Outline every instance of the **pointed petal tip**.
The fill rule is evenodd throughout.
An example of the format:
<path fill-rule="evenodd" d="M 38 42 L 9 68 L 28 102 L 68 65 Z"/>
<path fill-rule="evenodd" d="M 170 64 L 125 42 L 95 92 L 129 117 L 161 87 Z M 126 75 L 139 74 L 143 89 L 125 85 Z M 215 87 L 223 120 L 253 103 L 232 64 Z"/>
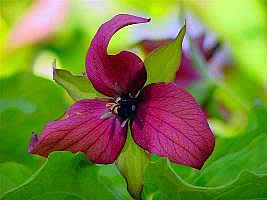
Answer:
<path fill-rule="evenodd" d="M 145 23 L 152 21 L 151 20 L 151 18 L 144 18 L 145 20 L 144 24 Z"/>
<path fill-rule="evenodd" d="M 118 17 L 123 18 L 129 18 L 134 17 L 140 19 L 135 23 L 144 23 L 152 21 L 151 20 L 151 18 L 139 17 L 134 15 L 126 14 L 119 14 L 113 17 L 114 18 Z"/>
<path fill-rule="evenodd" d="M 31 153 L 38 143 L 39 141 L 37 134 L 33 132 L 32 135 L 28 148 L 28 152 Z"/>
<path fill-rule="evenodd" d="M 79 152 L 85 153 L 92 163 L 103 164 L 109 164 L 114 162 L 119 155 L 125 143 L 127 132 L 127 127 L 121 128 L 121 121 L 113 115 L 109 118 L 104 120 L 100 117 L 109 110 L 105 107 L 107 100 L 93 100 L 86 99 L 78 101 L 69 108 L 64 116 L 69 116 L 66 118 L 64 117 L 59 120 L 48 123 L 40 135 L 40 139 L 38 141 L 37 135 L 33 134 L 32 138 L 29 145 L 28 150 L 31 153 L 46 157 L 51 153 L 55 151 L 69 151 L 74 153 Z"/>

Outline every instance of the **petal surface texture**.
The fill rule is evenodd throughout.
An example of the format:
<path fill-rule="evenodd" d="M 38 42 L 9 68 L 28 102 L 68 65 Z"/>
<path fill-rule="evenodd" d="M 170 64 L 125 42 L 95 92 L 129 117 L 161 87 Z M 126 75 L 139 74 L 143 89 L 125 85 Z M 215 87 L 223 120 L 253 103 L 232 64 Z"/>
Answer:
<path fill-rule="evenodd" d="M 140 102 L 138 106 L 136 115 L 131 124 L 132 135 L 136 143 L 149 152 L 164 156 L 173 162 L 199 169 L 201 168 L 214 149 L 215 142 L 214 137 L 210 129 L 205 116 L 198 105 L 190 94 L 180 88 L 174 83 L 159 83 L 149 85 L 143 89 L 139 97 Z"/>
<path fill-rule="evenodd" d="M 51 122 L 46 125 L 42 133 L 38 142 L 37 143 L 35 138 L 30 141 L 35 143 L 34 144 L 30 143 L 29 148 L 31 153 L 47 157 L 52 151 L 61 151 L 65 150 L 73 152 L 84 152 L 92 162 L 105 164 L 114 162 L 118 156 L 125 143 L 127 132 L 127 126 L 124 128 L 121 127 L 121 121 L 114 115 L 107 119 L 100 119 L 102 115 L 108 111 L 105 106 L 108 101 L 102 100 L 80 100 L 70 107 L 63 117 L 57 121 Z M 37 137 L 34 134 L 33 137 Z"/>
<path fill-rule="evenodd" d="M 107 96 L 113 97 L 118 95 L 122 93 L 130 92 L 135 95 L 143 86 L 146 80 L 147 73 L 146 72 L 143 61 L 139 57 L 133 53 L 128 51 L 122 51 L 115 55 L 107 55 L 107 49 L 109 42 L 114 34 L 120 29 L 128 25 L 149 22 L 150 19 L 143 18 L 125 14 L 121 14 L 114 17 L 110 20 L 102 25 L 98 30 L 90 45 L 89 49 L 87 53 L 86 62 L 86 68 L 87 76 L 91 81 L 96 90 Z"/>

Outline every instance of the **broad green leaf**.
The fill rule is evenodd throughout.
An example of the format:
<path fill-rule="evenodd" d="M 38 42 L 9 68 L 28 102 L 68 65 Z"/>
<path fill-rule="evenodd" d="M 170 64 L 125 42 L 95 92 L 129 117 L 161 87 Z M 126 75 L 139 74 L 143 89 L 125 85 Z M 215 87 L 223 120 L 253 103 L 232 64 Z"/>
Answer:
<path fill-rule="evenodd" d="M 106 165 L 100 168 L 99 173 L 99 178 L 104 181 L 106 185 L 116 193 L 116 195 L 120 197 L 120 199 L 127 200 L 132 200 L 132 198 L 128 192 L 127 189 L 127 184 L 124 178 L 120 173 L 115 164 L 110 164 L 112 165 Z"/>
<path fill-rule="evenodd" d="M 181 58 L 182 48 L 182 43 L 186 30 L 186 25 L 184 25 L 182 29 L 180 31 L 176 39 L 166 45 L 154 50 L 150 55 L 146 57 L 145 61 L 144 61 L 146 69 L 147 69 L 148 77 L 146 84 L 158 82 L 166 82 L 173 81 L 175 76 L 175 74 L 179 67 Z"/>
<path fill-rule="evenodd" d="M 267 193 L 267 174 L 263 174 L 259 175 L 248 171 L 244 171 L 235 179 L 231 183 L 219 186 L 220 187 L 199 187 L 189 184 L 184 181 L 178 176 L 175 173 L 169 166 L 168 160 L 162 158 L 162 159 L 154 163 L 150 163 L 145 172 L 145 182 L 143 195 L 144 199 L 177 200 L 189 200 L 193 199 L 202 200 L 216 200 L 259 199 L 266 199 Z"/>
<path fill-rule="evenodd" d="M 255 106 L 249 116 L 248 129 L 248 131 L 262 132 L 266 133 L 267 131 L 267 122 L 266 124 L 267 118 L 267 106 L 265 105 L 258 105 L 256 106 Z"/>
<path fill-rule="evenodd" d="M 247 147 L 240 151 L 235 153 L 229 154 L 221 158 L 216 161 L 209 164 L 193 182 L 195 185 L 208 186 L 217 186 L 228 183 L 237 177 L 242 170 L 248 170 L 252 171 L 257 169 L 261 165 L 267 161 L 267 134 L 258 137 L 251 142 Z M 264 172 L 267 173 L 267 171 Z"/>
<path fill-rule="evenodd" d="M 94 98 L 98 96 L 102 96 L 101 94 L 96 91 L 93 87 L 91 83 L 88 79 L 87 76 L 81 75 L 72 75 L 69 71 L 61 69 L 53 69 L 53 78 L 56 82 L 57 83 L 62 86 L 75 101 L 83 99 L 90 99 Z"/>
<path fill-rule="evenodd" d="M 242 133 L 237 136 L 229 138 L 218 138 L 217 137 L 215 150 L 210 158 L 207 162 L 207 164 L 216 160 L 226 155 L 233 153 L 235 153 L 247 147 L 252 141 L 263 133 L 266 133 L 267 128 L 266 124 L 267 118 L 267 108 L 264 106 L 255 106 L 251 111 L 249 115 L 248 124 L 244 133 Z"/>
<path fill-rule="evenodd" d="M 24 164 L 33 169 L 39 168 L 44 159 L 32 155 L 27 152 L 27 147 L 33 131 L 40 133 L 47 122 L 58 118 L 63 115 L 67 108 L 67 104 L 64 98 L 63 91 L 55 85 L 52 81 L 38 77 L 26 72 L 24 72 L 1 80 L 0 89 L 0 140 L 2 145 L 0 145 L 0 163 L 9 161 Z"/>
<path fill-rule="evenodd" d="M 267 162 L 264 163 L 258 167 L 258 168 L 254 170 L 254 173 L 259 174 L 266 174 L 267 170 Z"/>
<path fill-rule="evenodd" d="M 121 153 L 116 163 L 117 166 L 120 172 L 124 177 L 127 183 L 127 188 L 129 192 L 135 199 L 139 199 L 143 188 L 144 180 L 144 173 L 145 169 L 149 162 L 149 155 L 134 142 L 130 134 L 128 134 L 126 146 L 125 150 Z"/>
<path fill-rule="evenodd" d="M 0 163 L 0 196 L 3 195 L 4 192 L 6 192 L 11 189 L 18 186 L 28 179 L 32 174 L 34 172 L 29 168 L 28 168 L 25 166 L 24 165 L 13 162 L 8 162 L 4 163 Z"/>
<path fill-rule="evenodd" d="M 189 182 L 190 183 L 192 182 L 193 178 L 194 178 L 199 175 L 199 170 L 186 166 L 173 163 L 170 163 L 171 168 L 172 168 L 179 177 L 184 180 Z"/>
<path fill-rule="evenodd" d="M 101 199 L 105 200 L 120 199 L 106 186 L 105 181 L 98 178 L 98 172 L 100 167 L 89 163 L 87 159 L 84 154 L 79 153 L 75 155 L 69 152 L 53 152 L 49 157 L 47 161 L 28 181 L 16 188 L 10 191 L 4 195 L 0 199 L 3 200 L 34 199 L 35 200 L 53 199 L 58 200 L 73 199 L 78 200 Z"/>

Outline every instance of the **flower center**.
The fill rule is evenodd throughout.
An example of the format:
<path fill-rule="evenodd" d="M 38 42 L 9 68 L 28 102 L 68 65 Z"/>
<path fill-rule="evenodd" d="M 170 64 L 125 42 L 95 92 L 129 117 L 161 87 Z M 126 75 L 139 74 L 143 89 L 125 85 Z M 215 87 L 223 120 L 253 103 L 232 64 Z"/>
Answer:
<path fill-rule="evenodd" d="M 135 112 L 137 107 L 137 99 L 130 94 L 132 93 L 127 93 L 121 95 L 114 100 L 114 102 L 110 103 L 109 102 L 106 106 L 114 113 L 118 115 L 124 120 L 131 117 Z"/>

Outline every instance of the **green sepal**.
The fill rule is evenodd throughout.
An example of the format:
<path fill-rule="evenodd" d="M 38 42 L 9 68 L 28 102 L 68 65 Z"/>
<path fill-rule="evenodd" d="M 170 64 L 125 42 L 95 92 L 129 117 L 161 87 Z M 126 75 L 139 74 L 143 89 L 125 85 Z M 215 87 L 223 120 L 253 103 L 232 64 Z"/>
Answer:
<path fill-rule="evenodd" d="M 90 99 L 103 96 L 98 92 L 96 91 L 87 77 L 88 76 L 82 75 L 74 75 L 68 71 L 63 69 L 59 69 L 53 68 L 53 80 L 58 84 L 64 88 L 73 100 L 77 101 L 83 99 Z"/>
<path fill-rule="evenodd" d="M 184 36 L 186 32 L 186 25 L 184 25 L 182 29 L 180 31 L 176 39 L 165 45 L 153 51 L 144 61 L 148 74 L 147 84 L 158 82 L 166 82 L 173 81 L 175 76 L 175 74 L 178 69 L 180 65 L 181 58 L 182 52 L 182 43 Z"/>
<path fill-rule="evenodd" d="M 145 169 L 149 162 L 150 157 L 149 154 L 142 149 L 136 144 L 135 143 L 129 131 L 124 151 L 120 154 L 120 155 L 116 162 L 116 165 L 120 172 L 123 176 L 125 179 L 127 183 L 127 189 L 130 194 L 130 195 L 136 199 L 140 199 L 142 190 L 143 190 L 144 180 L 144 173 Z"/>

